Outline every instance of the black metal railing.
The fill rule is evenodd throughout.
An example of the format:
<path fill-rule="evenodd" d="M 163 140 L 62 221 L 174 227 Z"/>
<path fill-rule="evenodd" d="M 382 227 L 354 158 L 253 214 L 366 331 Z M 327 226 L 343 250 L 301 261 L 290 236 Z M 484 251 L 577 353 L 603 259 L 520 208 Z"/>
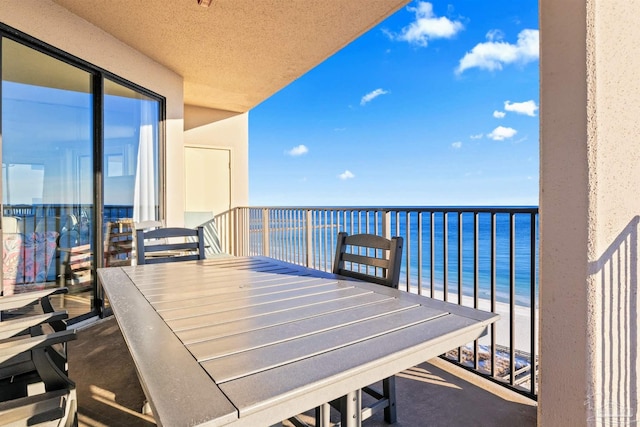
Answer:
<path fill-rule="evenodd" d="M 68 227 L 69 228 L 83 222 L 89 222 L 93 216 L 93 206 L 86 204 L 45 204 L 23 205 L 8 205 L 6 203 L 3 207 L 3 216 L 17 218 L 19 223 L 21 232 L 31 232 L 35 230 L 63 230 Z M 102 210 L 103 216 L 103 223 L 133 217 L 133 206 L 121 205 L 105 205 Z M 68 224 L 65 221 L 73 221 Z"/>

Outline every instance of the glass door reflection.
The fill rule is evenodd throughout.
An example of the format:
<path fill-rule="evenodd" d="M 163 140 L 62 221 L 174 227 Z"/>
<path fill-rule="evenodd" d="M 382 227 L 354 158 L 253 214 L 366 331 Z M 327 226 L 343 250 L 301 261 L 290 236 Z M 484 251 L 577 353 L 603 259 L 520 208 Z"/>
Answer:
<path fill-rule="evenodd" d="M 104 84 L 104 189 L 104 266 L 130 265 L 135 258 L 135 251 L 133 237 L 136 222 L 159 220 L 159 130 L 160 102 L 106 78 Z"/>
<path fill-rule="evenodd" d="M 90 312 L 93 293 L 91 246 L 92 234 L 90 223 L 93 212 L 93 96 L 91 92 L 92 74 L 7 38 L 2 38 L 2 165 L 3 245 L 2 294 L 6 295 L 51 287 L 68 286 L 71 293 L 61 302 L 73 317 Z"/>

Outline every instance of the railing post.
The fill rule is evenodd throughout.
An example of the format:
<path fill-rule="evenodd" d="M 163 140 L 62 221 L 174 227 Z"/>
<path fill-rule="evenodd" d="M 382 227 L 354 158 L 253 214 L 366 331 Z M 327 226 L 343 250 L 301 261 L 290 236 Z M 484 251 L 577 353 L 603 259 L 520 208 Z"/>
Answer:
<path fill-rule="evenodd" d="M 233 250 L 231 243 L 232 238 L 231 233 L 234 231 L 231 227 L 231 219 L 232 211 L 230 210 L 220 215 L 220 225 L 224 230 L 221 235 L 222 235 L 224 240 L 223 247 L 225 252 L 229 254 L 234 255 Z"/>
<path fill-rule="evenodd" d="M 266 256 L 270 256 L 270 250 L 269 243 L 270 239 L 269 218 L 269 208 L 262 208 L 262 227 L 263 231 L 262 236 L 262 255 Z"/>
<path fill-rule="evenodd" d="M 236 227 L 238 230 L 238 238 L 237 242 L 238 248 L 238 253 L 243 256 L 249 255 L 246 242 L 246 236 L 248 233 L 246 232 L 247 226 L 247 221 L 246 217 L 247 213 L 247 208 L 236 208 L 235 210 L 237 213 L 236 222 L 237 220 Z"/>
<path fill-rule="evenodd" d="M 241 256 L 239 245 L 238 246 L 239 232 L 238 207 L 237 207 L 228 211 L 226 219 L 228 230 L 227 236 L 228 240 L 229 253 L 230 253 L 236 256 Z"/>
<path fill-rule="evenodd" d="M 251 209 L 245 206 L 242 210 L 243 214 L 242 218 L 243 244 L 243 251 L 245 256 L 251 255 L 250 234 L 250 215 Z"/>
<path fill-rule="evenodd" d="M 388 239 L 392 238 L 391 237 L 391 212 L 389 211 L 383 211 L 382 214 L 382 236 Z"/>
<path fill-rule="evenodd" d="M 238 248 L 237 243 L 238 233 L 237 226 L 238 228 L 237 214 L 237 210 L 238 209 L 234 208 L 231 213 L 229 217 L 230 224 L 229 225 L 233 233 L 230 233 L 231 241 L 230 243 L 232 248 L 232 252 L 235 256 L 239 256 Z"/>
<path fill-rule="evenodd" d="M 307 209 L 306 212 L 305 224 L 306 232 L 306 267 L 313 267 L 313 259 L 314 255 L 313 250 L 313 235 L 312 214 L 312 210 Z"/>

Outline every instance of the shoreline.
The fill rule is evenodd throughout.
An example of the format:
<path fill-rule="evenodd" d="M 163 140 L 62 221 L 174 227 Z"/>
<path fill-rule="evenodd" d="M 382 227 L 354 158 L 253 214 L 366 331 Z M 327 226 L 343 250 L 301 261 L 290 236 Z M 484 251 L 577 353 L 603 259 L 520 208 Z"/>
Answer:
<path fill-rule="evenodd" d="M 514 347 L 516 351 L 531 354 L 531 307 L 515 304 L 514 307 Z M 494 323 L 493 327 L 495 331 L 495 345 L 510 348 L 510 330 L 509 326 L 511 316 L 510 303 L 495 301 L 495 313 L 500 315 L 500 319 Z M 478 309 L 486 311 L 491 311 L 491 300 L 478 297 Z M 479 345 L 491 346 L 491 327 L 489 327 L 486 335 L 478 339 Z M 462 300 L 462 305 L 468 307 L 474 307 L 474 300 L 472 296 L 463 295 Z M 458 302 L 458 294 L 449 292 L 449 296 L 448 301 L 457 304 Z M 434 299 L 443 300 L 444 294 L 442 290 L 434 290 Z M 539 309 L 536 308 L 534 314 L 536 319 L 539 319 Z M 535 347 L 537 350 L 538 346 L 536 339 Z M 427 292 L 422 295 L 429 296 Z"/>
<path fill-rule="evenodd" d="M 530 295 L 526 295 L 515 293 L 515 305 L 529 309 L 531 302 Z M 500 292 L 496 288 L 496 303 L 501 303 L 509 305 L 509 295 L 504 292 Z M 449 289 L 448 294 L 457 300 L 458 295 L 457 288 L 457 283 L 451 283 Z M 486 289 L 480 288 L 478 299 L 482 299 L 490 301 L 490 292 L 487 292 Z M 442 295 L 443 291 L 443 284 L 437 281 L 434 285 L 434 294 Z M 463 297 L 467 297 L 473 299 L 474 295 L 472 291 L 469 291 L 470 287 L 464 285 L 463 290 Z M 422 284 L 423 295 L 428 295 L 430 292 L 430 283 L 427 282 Z M 410 288 L 412 292 L 417 293 L 418 289 L 417 281 L 411 281 Z M 407 288 L 406 277 L 401 277 L 400 284 L 400 289 Z"/>

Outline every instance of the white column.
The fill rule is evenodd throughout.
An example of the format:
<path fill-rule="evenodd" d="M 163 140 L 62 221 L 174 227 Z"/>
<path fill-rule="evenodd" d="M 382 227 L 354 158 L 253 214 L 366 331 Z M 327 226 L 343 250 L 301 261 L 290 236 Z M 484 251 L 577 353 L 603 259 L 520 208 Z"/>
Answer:
<path fill-rule="evenodd" d="M 543 426 L 578 425 L 626 425 L 640 421 L 638 405 L 639 374 L 638 325 L 638 226 L 640 210 L 640 71 L 639 25 L 640 2 L 631 0 L 540 0 L 541 56 L 540 60 L 541 94 L 540 104 L 541 168 L 540 216 L 541 226 L 540 276 L 540 381 L 538 423 Z"/>

